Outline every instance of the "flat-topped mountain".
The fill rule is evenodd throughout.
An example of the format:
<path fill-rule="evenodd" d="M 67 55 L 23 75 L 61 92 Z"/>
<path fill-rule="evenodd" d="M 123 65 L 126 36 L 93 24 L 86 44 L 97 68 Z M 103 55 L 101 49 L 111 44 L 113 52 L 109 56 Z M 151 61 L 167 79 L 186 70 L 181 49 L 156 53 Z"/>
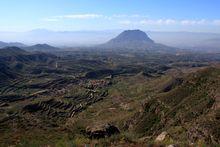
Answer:
<path fill-rule="evenodd" d="M 151 39 L 150 39 L 146 33 L 140 30 L 127 30 L 121 33 L 117 36 L 106 43 L 101 45 L 102 48 L 113 49 L 123 49 L 121 50 L 128 49 L 140 51 L 154 51 L 158 52 L 171 51 L 175 51 L 175 49 L 171 47 L 166 46 L 161 44 L 156 43 Z"/>
<path fill-rule="evenodd" d="M 149 43 L 154 43 L 154 41 L 150 39 L 146 33 L 140 30 L 127 30 L 125 31 L 120 34 L 115 38 L 109 41 L 108 43 L 125 43 L 134 42 Z"/>
<path fill-rule="evenodd" d="M 34 51 L 45 52 L 58 51 L 59 49 L 59 48 L 51 46 L 47 44 L 38 44 L 31 46 L 23 48 L 26 50 L 29 51 Z"/>

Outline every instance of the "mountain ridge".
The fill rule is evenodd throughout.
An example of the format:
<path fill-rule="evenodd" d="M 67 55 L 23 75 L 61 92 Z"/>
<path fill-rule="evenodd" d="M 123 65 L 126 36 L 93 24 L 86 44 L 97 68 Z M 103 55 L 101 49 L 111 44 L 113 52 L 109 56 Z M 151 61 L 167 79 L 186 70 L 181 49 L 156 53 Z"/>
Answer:
<path fill-rule="evenodd" d="M 18 42 L 11 42 L 7 43 L 7 42 L 0 41 L 0 48 L 3 48 L 12 46 L 21 47 L 25 47 L 26 45 L 22 43 Z"/>
<path fill-rule="evenodd" d="M 37 44 L 23 48 L 24 49 L 28 51 L 34 51 L 45 52 L 58 51 L 59 49 L 59 48 L 46 44 Z"/>

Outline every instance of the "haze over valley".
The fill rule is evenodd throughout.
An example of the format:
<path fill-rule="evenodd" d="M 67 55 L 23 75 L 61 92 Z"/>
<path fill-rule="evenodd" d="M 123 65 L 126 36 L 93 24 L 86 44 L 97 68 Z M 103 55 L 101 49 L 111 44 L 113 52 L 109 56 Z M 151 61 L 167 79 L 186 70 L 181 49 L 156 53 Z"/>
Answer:
<path fill-rule="evenodd" d="M 92 46 L 104 43 L 116 36 L 124 30 L 119 30 L 91 31 L 54 31 L 43 29 L 37 29 L 32 31 L 24 32 L 1 32 L 0 36 L 0 40 L 6 42 L 19 42 L 28 45 L 32 45 L 45 43 L 53 46 L 60 47 L 69 47 Z M 148 31 L 144 31 L 156 42 L 170 46 L 184 49 L 207 50 L 211 50 L 216 51 L 220 50 L 219 47 L 220 34 L 216 33 L 212 33 L 190 32 L 170 32 Z M 13 46 L 13 44 L 10 45 Z"/>

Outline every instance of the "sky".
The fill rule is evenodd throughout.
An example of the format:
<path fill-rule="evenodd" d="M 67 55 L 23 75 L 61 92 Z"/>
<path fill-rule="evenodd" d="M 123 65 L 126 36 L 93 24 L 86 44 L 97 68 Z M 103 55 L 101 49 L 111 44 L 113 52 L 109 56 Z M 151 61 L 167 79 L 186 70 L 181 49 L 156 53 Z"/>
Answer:
<path fill-rule="evenodd" d="M 220 0 L 0 0 L 0 31 L 26 31 L 36 29 L 46 29 L 58 31 L 94 30 L 104 30 L 127 29 L 140 29 L 154 31 L 179 31 L 202 32 L 209 32 L 220 33 Z"/>

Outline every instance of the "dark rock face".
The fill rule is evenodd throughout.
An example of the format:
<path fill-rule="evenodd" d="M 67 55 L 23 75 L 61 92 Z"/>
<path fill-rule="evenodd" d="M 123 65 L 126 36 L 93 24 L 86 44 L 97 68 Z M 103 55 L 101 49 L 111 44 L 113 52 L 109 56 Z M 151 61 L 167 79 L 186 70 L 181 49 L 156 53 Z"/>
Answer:
<path fill-rule="evenodd" d="M 102 138 L 109 137 L 112 135 L 117 134 L 121 133 L 120 132 L 118 128 L 111 124 L 104 124 L 106 125 L 97 126 L 93 128 L 87 128 L 86 131 L 86 136 L 87 134 L 89 138 L 94 139 L 98 139 Z"/>

